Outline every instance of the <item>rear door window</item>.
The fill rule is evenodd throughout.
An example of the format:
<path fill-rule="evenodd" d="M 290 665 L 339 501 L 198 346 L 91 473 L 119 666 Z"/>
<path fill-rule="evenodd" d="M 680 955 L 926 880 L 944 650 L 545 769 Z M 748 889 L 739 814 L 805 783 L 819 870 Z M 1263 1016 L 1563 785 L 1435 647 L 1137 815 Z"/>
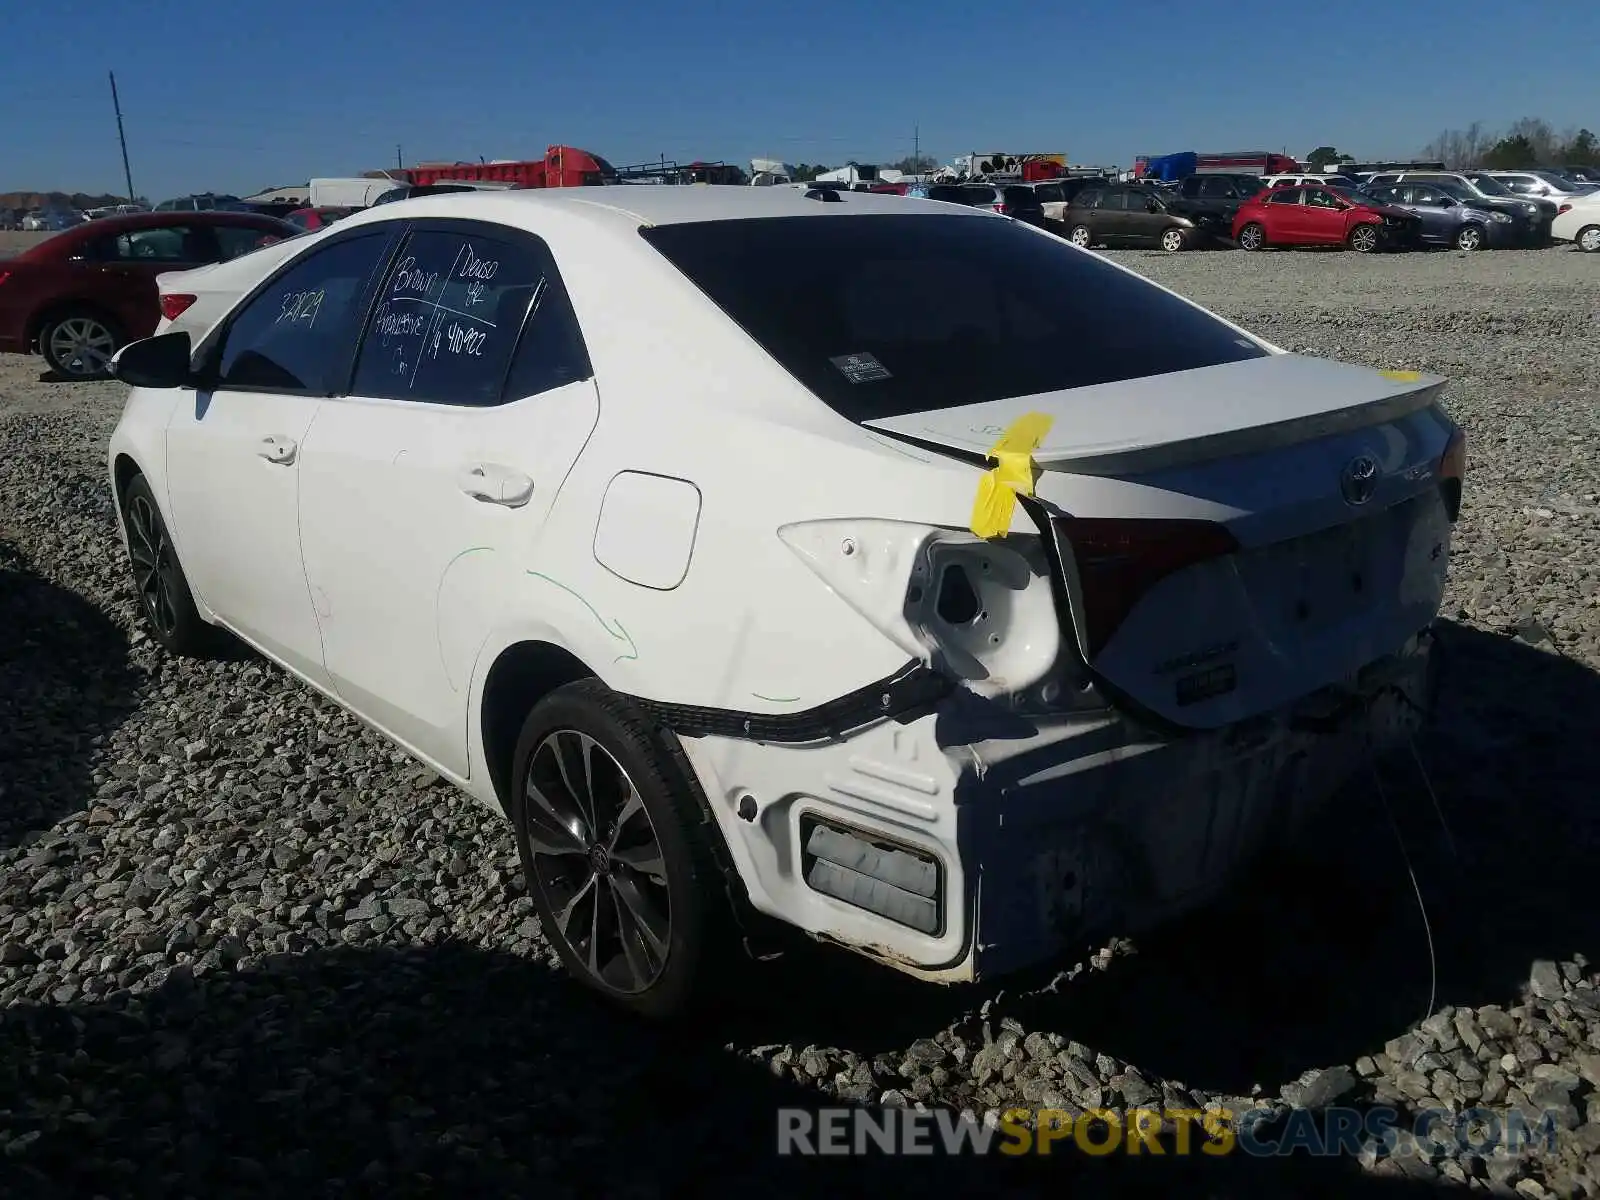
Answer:
<path fill-rule="evenodd" d="M 1237 191 L 1236 186 L 1229 180 L 1222 178 L 1206 178 L 1199 184 L 1199 196 L 1206 198 L 1235 198 Z"/>
<path fill-rule="evenodd" d="M 1281 188 L 1273 191 L 1268 198 L 1268 203 L 1276 205 L 1297 205 L 1301 203 L 1303 192 L 1297 188 Z"/>
<path fill-rule="evenodd" d="M 836 219 L 772 218 L 662 225 L 640 233 L 801 383 L 843 416 L 861 421 L 1179 371 L 1264 356 L 1266 350 L 1211 315 L 1098 257 L 1081 253 L 1014 222 L 968 221 L 920 214 Z"/>
<path fill-rule="evenodd" d="M 266 239 L 275 235 L 259 228 L 240 225 L 216 225 L 210 230 L 217 242 L 217 252 L 213 257 L 223 261 L 230 261 L 262 247 Z"/>
<path fill-rule="evenodd" d="M 382 287 L 358 355 L 353 391 L 359 395 L 430 403 L 484 407 L 500 403 L 515 349 L 537 299 L 541 321 L 533 323 L 557 345 L 572 338 L 558 310 L 566 304 L 564 294 L 553 299 L 549 282 L 556 274 L 547 249 L 538 241 L 469 226 L 449 229 L 423 228 L 403 245 Z M 549 366 L 553 373 L 584 377 L 571 362 L 556 361 Z M 555 385 L 535 382 L 534 391 Z"/>
<path fill-rule="evenodd" d="M 101 261 L 143 263 L 202 263 L 209 258 L 210 242 L 200 231 L 191 226 L 168 226 L 132 230 L 110 237 L 99 239 L 94 245 L 94 257 Z"/>

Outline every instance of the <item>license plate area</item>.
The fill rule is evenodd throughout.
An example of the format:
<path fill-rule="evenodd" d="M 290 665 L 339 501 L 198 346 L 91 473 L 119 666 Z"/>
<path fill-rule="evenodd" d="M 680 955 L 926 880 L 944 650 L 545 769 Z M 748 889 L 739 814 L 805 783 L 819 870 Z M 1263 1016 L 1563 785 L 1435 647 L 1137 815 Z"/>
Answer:
<path fill-rule="evenodd" d="M 1375 587 L 1372 555 L 1383 517 L 1374 517 L 1351 522 L 1265 549 L 1258 564 L 1259 577 L 1269 585 L 1263 590 L 1277 609 L 1275 625 L 1305 634 L 1321 631 L 1367 611 L 1372 605 Z"/>

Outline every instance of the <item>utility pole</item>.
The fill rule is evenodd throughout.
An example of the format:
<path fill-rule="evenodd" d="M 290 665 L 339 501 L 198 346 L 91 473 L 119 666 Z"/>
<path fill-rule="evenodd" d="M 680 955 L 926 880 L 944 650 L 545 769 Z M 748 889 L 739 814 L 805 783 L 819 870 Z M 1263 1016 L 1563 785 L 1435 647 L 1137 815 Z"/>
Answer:
<path fill-rule="evenodd" d="M 397 143 L 396 147 L 397 159 L 397 169 L 404 169 L 402 149 L 402 145 Z"/>
<path fill-rule="evenodd" d="M 108 72 L 117 124 L 127 191 L 127 202 L 132 204 L 136 202 L 133 186 L 122 117 L 114 72 Z"/>
<path fill-rule="evenodd" d="M 913 158 L 920 161 L 920 128 L 917 124 L 914 128 L 914 149 Z"/>

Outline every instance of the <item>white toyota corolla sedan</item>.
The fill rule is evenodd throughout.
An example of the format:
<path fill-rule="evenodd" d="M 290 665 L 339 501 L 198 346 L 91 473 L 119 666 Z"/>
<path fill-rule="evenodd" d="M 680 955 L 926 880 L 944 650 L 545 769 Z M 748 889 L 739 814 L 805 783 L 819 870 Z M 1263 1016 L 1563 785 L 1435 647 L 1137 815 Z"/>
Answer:
<path fill-rule="evenodd" d="M 769 917 L 931 981 L 964 981 L 1040 962 L 1095 935 L 1133 931 L 1211 898 L 1236 870 L 1422 720 L 1432 697 L 1431 645 L 1466 464 L 1463 435 L 1438 405 L 1443 379 L 1291 355 L 1110 261 L 1001 215 L 893 195 L 671 187 L 450 195 L 382 206 L 256 259 L 215 318 L 127 346 L 113 371 L 133 388 L 109 449 L 110 472 L 134 578 L 155 639 L 175 654 L 205 653 L 218 626 L 243 639 L 513 823 L 541 922 L 575 977 L 650 1016 L 679 1012 Z M 164 279 L 164 312 L 185 306 L 182 275 Z"/>

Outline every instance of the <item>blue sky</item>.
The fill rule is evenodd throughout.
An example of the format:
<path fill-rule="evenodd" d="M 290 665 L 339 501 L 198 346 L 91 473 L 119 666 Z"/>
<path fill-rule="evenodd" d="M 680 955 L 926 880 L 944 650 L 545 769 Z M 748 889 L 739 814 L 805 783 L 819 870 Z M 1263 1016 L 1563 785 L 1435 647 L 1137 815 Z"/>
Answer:
<path fill-rule="evenodd" d="M 1127 165 L 1135 154 L 1260 148 L 1302 154 L 1325 142 L 1364 157 L 1411 155 L 1442 128 L 1542 115 L 1559 130 L 1584 123 L 1600 132 L 1600 70 L 1592 37 L 1580 35 L 1582 5 L 1541 0 L 1508 5 L 1469 0 L 1258 0 L 1002 5 L 960 0 L 764 3 L 525 0 L 362 0 L 264 6 L 183 0 L 58 0 L 9 4 L 0 31 L 0 190 L 122 191 L 122 174 L 106 71 L 117 71 L 136 189 L 153 200 L 204 189 L 237 193 L 394 164 L 399 143 L 407 160 L 537 157 L 550 142 L 589 148 L 619 166 L 652 158 L 888 162 L 911 152 L 917 126 L 923 150 L 943 160 L 964 151 L 1065 151 L 1073 162 Z"/>

